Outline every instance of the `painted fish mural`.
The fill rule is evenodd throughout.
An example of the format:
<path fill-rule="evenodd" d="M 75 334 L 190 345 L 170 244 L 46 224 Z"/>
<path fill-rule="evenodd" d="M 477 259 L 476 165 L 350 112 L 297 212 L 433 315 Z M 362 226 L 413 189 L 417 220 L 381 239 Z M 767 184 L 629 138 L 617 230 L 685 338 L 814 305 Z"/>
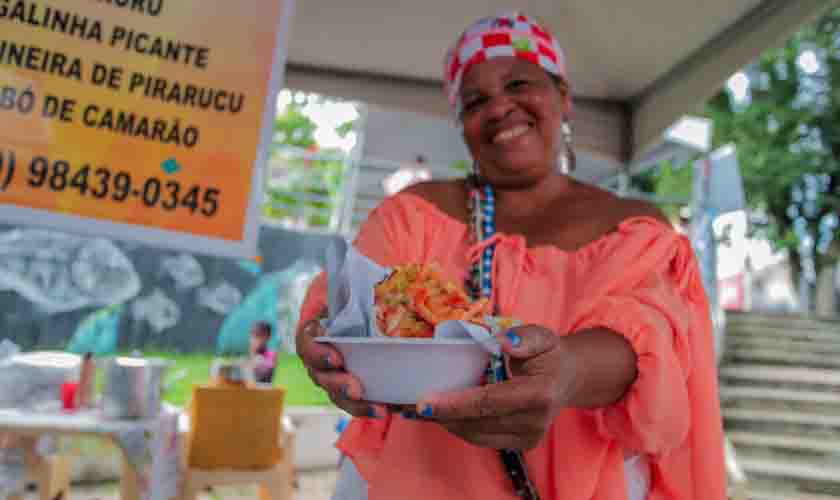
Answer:
<path fill-rule="evenodd" d="M 54 314 L 76 310 L 91 306 L 105 306 L 123 303 L 137 296 L 141 288 L 141 280 L 131 261 L 120 249 L 107 239 L 80 237 L 52 231 L 36 229 L 16 229 L 0 233 L 0 289 L 13 290 L 36 305 L 47 314 Z"/>

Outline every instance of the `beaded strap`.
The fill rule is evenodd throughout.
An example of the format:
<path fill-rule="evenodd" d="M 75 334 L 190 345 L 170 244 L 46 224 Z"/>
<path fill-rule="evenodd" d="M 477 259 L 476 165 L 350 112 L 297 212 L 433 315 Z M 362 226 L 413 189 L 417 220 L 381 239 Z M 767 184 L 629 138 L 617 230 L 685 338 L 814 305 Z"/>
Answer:
<path fill-rule="evenodd" d="M 491 238 L 495 233 L 495 197 L 492 187 L 488 185 L 480 186 L 475 178 L 471 177 L 469 181 L 470 188 L 469 193 L 472 232 L 476 243 Z M 499 450 L 500 456 L 519 497 L 526 500 L 539 500 L 539 495 L 528 476 L 523 455 L 520 450 Z M 491 244 L 484 249 L 480 258 L 473 266 L 466 286 L 474 299 L 491 298 L 493 289 L 492 274 L 495 245 Z M 509 378 L 503 356 L 492 356 L 486 375 L 488 383 L 503 382 Z"/>

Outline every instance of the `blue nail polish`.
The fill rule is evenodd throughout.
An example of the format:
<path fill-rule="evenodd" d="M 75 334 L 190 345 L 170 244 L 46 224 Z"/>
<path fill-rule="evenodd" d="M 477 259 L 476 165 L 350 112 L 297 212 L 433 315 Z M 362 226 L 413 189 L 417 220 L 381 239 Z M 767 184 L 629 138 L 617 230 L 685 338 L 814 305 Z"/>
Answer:
<path fill-rule="evenodd" d="M 327 355 L 323 357 L 323 362 L 327 369 L 332 369 L 334 366 L 331 360 L 329 355 Z"/>
<path fill-rule="evenodd" d="M 425 404 L 420 414 L 422 416 L 426 418 L 431 418 L 433 415 L 433 409 L 431 405 L 427 404 Z"/>
<path fill-rule="evenodd" d="M 370 407 L 368 410 L 368 418 L 371 418 L 378 419 L 379 417 L 375 409 L 376 408 Z"/>
<path fill-rule="evenodd" d="M 343 386 L 341 390 L 342 396 L 346 399 L 352 399 L 351 394 L 350 396 L 350 391 L 348 386 Z"/>
<path fill-rule="evenodd" d="M 508 331 L 506 334 L 510 342 L 513 347 L 517 347 L 521 344 L 522 340 L 521 337 L 512 331 Z"/>
<path fill-rule="evenodd" d="M 418 417 L 417 413 L 412 410 L 406 410 L 401 413 L 401 414 L 403 418 L 410 420 L 416 420 Z"/>

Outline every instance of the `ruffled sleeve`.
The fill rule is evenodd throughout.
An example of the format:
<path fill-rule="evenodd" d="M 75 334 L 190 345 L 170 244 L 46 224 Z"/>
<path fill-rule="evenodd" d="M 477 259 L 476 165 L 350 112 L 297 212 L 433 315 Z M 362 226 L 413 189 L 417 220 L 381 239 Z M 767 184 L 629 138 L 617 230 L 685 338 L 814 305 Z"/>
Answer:
<path fill-rule="evenodd" d="M 360 252 L 378 264 L 389 267 L 406 262 L 417 261 L 423 248 L 424 219 L 414 205 L 416 197 L 408 194 L 398 194 L 385 200 L 371 212 L 361 227 L 353 243 Z M 299 327 L 318 315 L 327 305 L 327 279 L 325 273 L 321 273 L 311 284 L 301 310 Z"/>
<path fill-rule="evenodd" d="M 353 243 L 358 250 L 372 260 L 383 266 L 391 267 L 408 262 L 420 262 L 428 250 L 427 245 L 439 233 L 435 223 L 428 221 L 430 213 L 428 203 L 413 195 L 405 193 L 388 198 L 369 214 Z M 336 445 L 341 451 L 352 459 L 363 477 L 370 482 L 381 465 L 381 455 L 385 440 L 394 419 L 389 415 L 381 419 L 355 418 L 342 433 Z M 327 304 L 327 277 L 323 272 L 311 285 L 303 305 L 299 327 L 319 313 Z"/>
<path fill-rule="evenodd" d="M 652 219 L 636 219 L 623 224 L 614 236 L 591 257 L 588 268 L 593 274 L 586 292 L 592 299 L 581 301 L 582 308 L 572 332 L 601 327 L 609 329 L 625 337 L 637 354 L 637 378 L 623 399 L 611 406 L 591 411 L 599 433 L 605 438 L 615 441 L 628 451 L 660 456 L 678 447 L 686 441 L 693 417 L 689 381 L 698 362 L 708 364 L 708 360 L 694 360 L 692 343 L 709 343 L 708 308 L 689 242 L 666 226 Z"/>

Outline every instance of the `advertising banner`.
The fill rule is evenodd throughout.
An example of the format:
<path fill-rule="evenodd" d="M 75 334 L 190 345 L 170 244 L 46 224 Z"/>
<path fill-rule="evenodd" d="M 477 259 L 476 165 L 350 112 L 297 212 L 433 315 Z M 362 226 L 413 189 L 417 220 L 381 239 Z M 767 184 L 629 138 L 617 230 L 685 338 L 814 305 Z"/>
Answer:
<path fill-rule="evenodd" d="M 262 176 L 272 132 L 276 95 L 282 83 L 291 5 L 290 0 L 60 0 L 0 0 L 0 220 L 16 224 L 49 227 L 70 232 L 132 240 L 157 246 L 223 256 L 250 257 L 256 254 Z"/>

